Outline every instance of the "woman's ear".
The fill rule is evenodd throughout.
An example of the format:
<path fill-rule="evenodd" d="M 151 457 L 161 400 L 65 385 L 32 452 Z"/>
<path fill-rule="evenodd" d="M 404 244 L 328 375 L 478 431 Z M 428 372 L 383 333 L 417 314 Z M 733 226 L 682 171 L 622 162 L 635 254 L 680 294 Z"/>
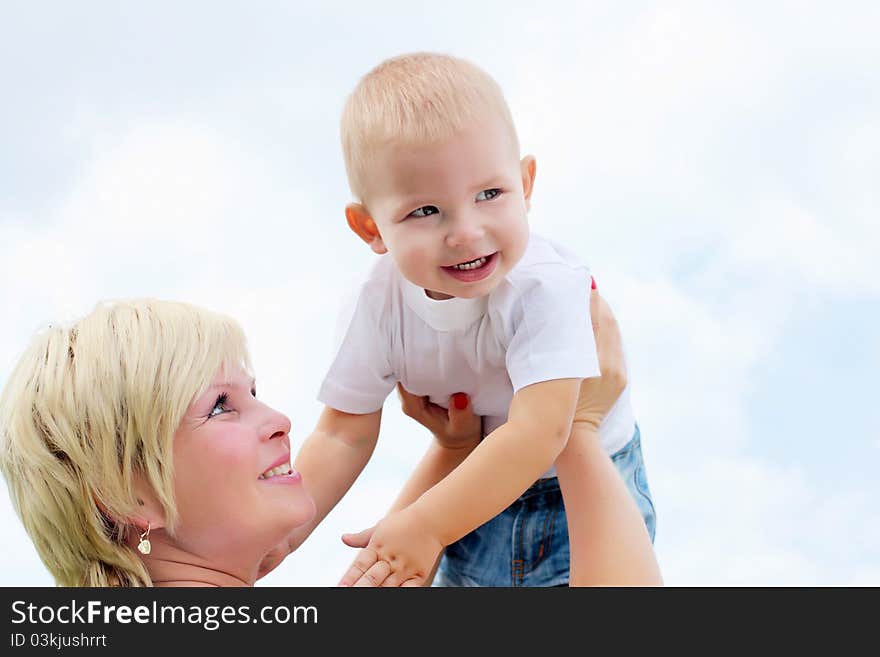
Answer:
<path fill-rule="evenodd" d="M 521 159 L 521 176 L 523 188 L 523 192 L 527 209 L 530 209 L 530 199 L 533 190 L 536 173 L 536 161 L 535 157 L 531 155 L 527 155 Z"/>
<path fill-rule="evenodd" d="M 345 214 L 348 225 L 354 233 L 370 246 L 373 251 L 378 254 L 383 254 L 387 252 L 387 249 L 376 225 L 366 208 L 362 205 L 357 203 L 349 203 L 345 209 Z"/>
<path fill-rule="evenodd" d="M 134 485 L 138 503 L 138 507 L 127 519 L 129 523 L 144 532 L 148 529 L 153 530 L 166 527 L 166 520 L 164 508 L 159 502 L 152 489 L 142 477 L 136 475 Z"/>

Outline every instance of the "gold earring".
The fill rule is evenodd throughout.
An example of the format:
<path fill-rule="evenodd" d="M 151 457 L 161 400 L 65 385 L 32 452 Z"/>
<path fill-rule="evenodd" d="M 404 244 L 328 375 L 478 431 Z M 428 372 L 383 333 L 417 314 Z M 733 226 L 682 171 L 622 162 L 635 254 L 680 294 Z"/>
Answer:
<path fill-rule="evenodd" d="M 141 534 L 139 542 L 137 546 L 138 550 L 143 554 L 148 555 L 151 551 L 151 544 L 147 537 L 149 535 L 151 527 L 148 520 L 148 527 L 146 531 Z"/>

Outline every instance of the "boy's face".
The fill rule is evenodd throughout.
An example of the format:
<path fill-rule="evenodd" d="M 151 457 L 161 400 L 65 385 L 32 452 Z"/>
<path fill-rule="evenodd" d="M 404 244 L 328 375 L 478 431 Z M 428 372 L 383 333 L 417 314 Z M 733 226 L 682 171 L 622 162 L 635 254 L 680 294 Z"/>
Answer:
<path fill-rule="evenodd" d="M 521 258 L 528 242 L 527 214 L 534 175 L 534 158 L 528 157 L 521 162 L 511 135 L 498 123 L 483 122 L 442 143 L 426 145 L 389 146 L 374 156 L 365 202 L 380 234 L 372 247 L 378 252 L 389 251 L 404 276 L 436 299 L 455 297 L 473 298 L 488 294 Z"/>

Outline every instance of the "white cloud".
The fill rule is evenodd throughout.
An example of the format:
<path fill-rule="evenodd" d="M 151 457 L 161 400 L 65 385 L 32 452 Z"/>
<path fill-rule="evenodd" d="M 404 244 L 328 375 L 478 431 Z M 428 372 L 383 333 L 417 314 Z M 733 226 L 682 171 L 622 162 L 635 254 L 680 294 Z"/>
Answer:
<path fill-rule="evenodd" d="M 877 87 L 876 7 L 867 4 L 849 13 L 804 3 L 718 5 L 668 1 L 646 7 L 572 2 L 564 11 L 490 10 L 499 38 L 486 39 L 485 20 L 454 32 L 447 18 L 436 21 L 424 44 L 475 58 L 503 80 L 526 149 L 538 155 L 539 174 L 532 220 L 536 230 L 566 242 L 595 265 L 601 287 L 620 316 L 632 370 L 633 393 L 659 516 L 658 551 L 670 584 L 864 584 L 878 581 L 880 542 L 868 523 L 871 493 L 837 481 L 835 489 L 791 463 L 766 456 L 763 431 L 748 422 L 760 366 L 789 338 L 800 308 L 855 298 L 876 306 L 880 273 L 875 255 L 880 238 L 876 171 L 880 165 L 880 125 L 873 93 Z M 151 295 L 188 300 L 226 312 L 242 321 L 252 347 L 261 396 L 292 416 L 295 441 L 303 439 L 319 412 L 314 396 L 328 359 L 336 304 L 356 272 L 370 265 L 370 254 L 341 225 L 340 205 L 349 198 L 340 176 L 334 115 L 346 87 L 371 64 L 345 54 L 320 71 L 299 59 L 274 24 L 265 45 L 287 64 L 282 72 L 243 54 L 236 71 L 220 71 L 186 108 L 119 107 L 110 112 L 100 99 L 116 94 L 110 86 L 78 97 L 59 132 L 84 148 L 68 192 L 59 183 L 46 190 L 51 206 L 0 208 L 0 276 L 13 284 L 0 287 L 0 384 L 32 331 L 43 323 L 82 314 L 103 297 Z M 340 532 L 363 528 L 382 513 L 424 447 L 425 436 L 397 414 L 391 401 L 378 451 L 363 478 L 317 532 L 266 584 L 334 584 L 353 554 L 338 541 Z M 49 583 L 4 496 L 0 511 L 11 556 L 0 568 L 1 583 Z M 317 23 L 312 39 L 331 42 L 328 23 Z M 391 34 L 401 26 L 372 16 L 371 23 Z M 161 92 L 174 100 L 190 94 L 170 85 Z"/>

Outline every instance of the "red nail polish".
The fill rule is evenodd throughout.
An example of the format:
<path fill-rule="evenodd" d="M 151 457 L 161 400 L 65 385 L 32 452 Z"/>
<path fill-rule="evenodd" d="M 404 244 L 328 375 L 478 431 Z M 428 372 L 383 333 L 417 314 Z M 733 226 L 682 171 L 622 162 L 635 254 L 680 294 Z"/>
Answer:
<path fill-rule="evenodd" d="M 468 399 L 466 393 L 455 393 L 453 396 L 453 401 L 454 405 L 457 410 L 463 410 L 467 407 L 468 403 Z"/>
<path fill-rule="evenodd" d="M 591 288 L 592 290 L 596 290 L 597 288 L 597 286 L 594 278 L 591 275 Z"/>

